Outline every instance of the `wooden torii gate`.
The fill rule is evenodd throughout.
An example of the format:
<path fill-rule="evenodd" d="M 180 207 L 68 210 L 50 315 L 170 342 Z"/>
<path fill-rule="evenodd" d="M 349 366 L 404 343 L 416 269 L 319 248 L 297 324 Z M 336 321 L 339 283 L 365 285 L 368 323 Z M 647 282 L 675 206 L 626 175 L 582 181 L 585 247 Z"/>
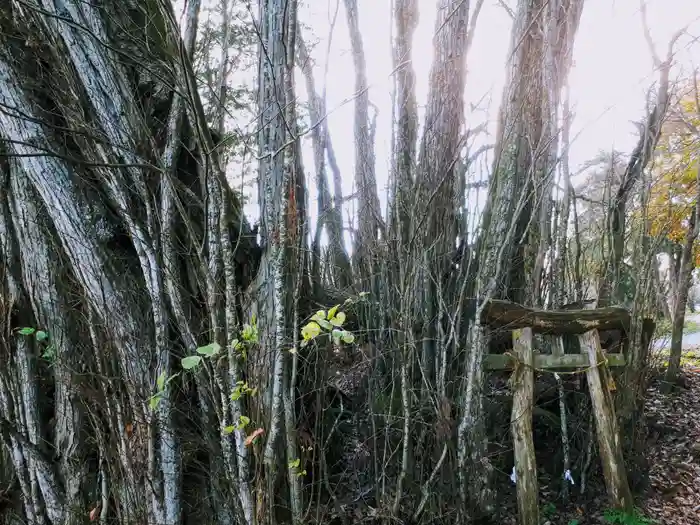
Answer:
<path fill-rule="evenodd" d="M 539 525 L 538 485 L 532 427 L 535 370 L 579 369 L 586 374 L 596 425 L 596 431 L 607 491 L 613 507 L 629 510 L 634 506 L 624 465 L 617 418 L 610 389 L 611 377 L 608 367 L 625 365 L 626 360 L 621 348 L 618 353 L 606 354 L 601 345 L 599 331 L 629 329 L 630 315 L 626 309 L 615 307 L 592 309 L 547 311 L 531 309 L 504 301 L 490 301 L 482 315 L 482 321 L 487 327 L 512 331 L 513 353 L 485 355 L 486 369 L 497 370 L 512 369 L 513 402 L 511 416 L 511 431 L 514 447 L 517 499 L 520 525 Z M 533 333 L 543 333 L 560 337 L 566 334 L 575 334 L 578 338 L 581 353 L 567 354 L 563 353 L 563 344 L 554 344 L 551 355 L 533 351 Z"/>

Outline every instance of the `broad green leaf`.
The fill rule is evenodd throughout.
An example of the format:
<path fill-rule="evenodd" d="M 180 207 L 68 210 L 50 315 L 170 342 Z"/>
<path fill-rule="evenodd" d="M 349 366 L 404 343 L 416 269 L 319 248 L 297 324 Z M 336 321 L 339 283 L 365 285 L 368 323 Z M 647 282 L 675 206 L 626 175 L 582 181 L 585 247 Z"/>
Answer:
<path fill-rule="evenodd" d="M 334 344 L 339 345 L 343 336 L 344 331 L 336 328 L 334 329 L 333 329 L 331 334 L 333 339 Z"/>
<path fill-rule="evenodd" d="M 149 405 L 151 409 L 151 410 L 155 410 L 160 402 L 161 400 L 161 394 L 157 394 L 152 396 L 149 399 Z"/>
<path fill-rule="evenodd" d="M 333 307 L 328 311 L 327 318 L 329 320 L 333 319 L 335 317 L 339 307 L 341 306 L 338 304 Z"/>
<path fill-rule="evenodd" d="M 335 326 L 338 327 L 342 326 L 346 319 L 346 314 L 343 312 L 338 312 L 336 316 L 330 320 L 330 323 Z"/>
<path fill-rule="evenodd" d="M 19 332 L 22 335 L 31 335 L 35 333 L 36 331 L 36 329 L 31 327 L 24 327 L 20 329 Z"/>
<path fill-rule="evenodd" d="M 157 386 L 159 391 L 163 391 L 166 381 L 166 372 L 165 370 L 158 376 L 157 381 Z"/>
<path fill-rule="evenodd" d="M 196 352 L 200 354 L 208 357 L 212 357 L 214 355 L 218 354 L 221 348 L 218 343 L 215 342 L 208 345 L 196 348 Z"/>
<path fill-rule="evenodd" d="M 349 344 L 353 343 L 355 339 L 355 335 L 348 331 L 344 331 L 342 335 L 342 339 L 344 343 Z"/>
<path fill-rule="evenodd" d="M 298 468 L 300 465 L 300 459 L 298 458 L 294 460 L 293 460 L 288 463 L 289 468 Z"/>
<path fill-rule="evenodd" d="M 313 339 L 321 333 L 321 329 L 318 323 L 312 321 L 310 322 L 302 328 L 301 333 L 302 336 L 305 341 L 308 341 Z"/>
<path fill-rule="evenodd" d="M 235 429 L 236 428 L 232 425 L 226 426 L 223 430 L 225 434 L 231 434 Z"/>
<path fill-rule="evenodd" d="M 323 310 L 319 310 L 313 315 L 311 319 L 315 321 L 324 320 L 326 319 L 326 312 Z"/>
<path fill-rule="evenodd" d="M 246 425 L 250 424 L 250 418 L 244 415 L 241 415 L 239 419 L 240 419 L 240 422 L 243 427 L 248 426 Z"/>
<path fill-rule="evenodd" d="M 186 357 L 181 360 L 181 364 L 182 368 L 186 370 L 190 370 L 194 368 L 201 363 L 202 357 L 197 355 L 195 355 Z"/>
<path fill-rule="evenodd" d="M 35 332 L 35 336 L 37 341 L 40 342 L 44 341 L 49 338 L 48 337 L 48 333 L 44 331 L 40 330 Z"/>
<path fill-rule="evenodd" d="M 330 322 L 324 319 L 319 319 L 318 322 L 319 325 L 326 330 L 331 330 L 333 326 Z"/>

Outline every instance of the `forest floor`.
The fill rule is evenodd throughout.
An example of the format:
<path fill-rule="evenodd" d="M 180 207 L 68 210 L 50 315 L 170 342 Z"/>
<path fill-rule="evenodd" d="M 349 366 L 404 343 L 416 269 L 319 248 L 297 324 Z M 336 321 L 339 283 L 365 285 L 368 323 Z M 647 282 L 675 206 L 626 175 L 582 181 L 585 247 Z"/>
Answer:
<path fill-rule="evenodd" d="M 665 395 L 660 392 L 661 381 L 656 381 L 652 384 L 646 404 L 646 417 L 649 430 L 648 451 L 650 484 L 645 494 L 640 500 L 640 506 L 646 516 L 655 520 L 661 525 L 700 525 L 700 365 L 685 364 L 686 383 L 683 388 L 670 395 Z"/>

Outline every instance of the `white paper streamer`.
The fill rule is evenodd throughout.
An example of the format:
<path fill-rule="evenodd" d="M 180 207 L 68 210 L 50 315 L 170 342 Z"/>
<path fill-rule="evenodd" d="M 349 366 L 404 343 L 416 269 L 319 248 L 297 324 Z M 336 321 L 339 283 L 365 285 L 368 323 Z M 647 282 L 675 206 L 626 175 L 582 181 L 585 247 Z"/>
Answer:
<path fill-rule="evenodd" d="M 570 470 L 567 469 L 564 474 L 564 479 L 570 481 L 571 485 L 573 485 L 575 484 Z"/>

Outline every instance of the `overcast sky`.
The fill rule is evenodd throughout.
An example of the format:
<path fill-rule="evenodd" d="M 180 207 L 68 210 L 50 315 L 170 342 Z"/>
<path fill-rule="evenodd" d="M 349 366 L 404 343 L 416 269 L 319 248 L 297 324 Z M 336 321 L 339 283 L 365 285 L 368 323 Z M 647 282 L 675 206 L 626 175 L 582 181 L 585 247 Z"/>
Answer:
<path fill-rule="evenodd" d="M 630 151 L 636 141 L 634 121 L 641 120 L 645 112 L 645 93 L 656 77 L 642 28 L 638 2 L 634 0 L 586 0 L 574 52 L 574 64 L 570 78 L 572 104 L 576 115 L 572 132 L 571 167 L 573 171 L 600 150 L 615 148 L 623 152 Z M 467 116 L 467 126 L 475 126 L 488 118 L 492 141 L 496 127 L 496 117 L 503 87 L 506 55 L 510 38 L 511 22 L 509 16 L 498 0 L 485 0 L 478 24 L 473 46 L 467 61 L 466 101 L 484 108 L 481 112 Z M 371 101 L 380 108 L 377 133 L 377 173 L 380 190 L 385 186 L 390 159 L 391 93 L 391 0 L 358 0 L 361 26 L 366 51 Z M 353 104 L 345 102 L 354 94 L 353 66 L 343 4 L 341 0 L 341 6 L 333 35 L 327 81 L 330 130 L 343 175 L 346 195 L 352 191 L 352 172 L 354 164 L 353 134 Z M 700 46 L 694 43 L 693 36 L 700 36 L 700 2 L 696 0 L 648 0 L 648 17 L 653 38 L 661 54 L 665 55 L 669 39 L 679 28 L 691 23 L 688 36 L 678 41 L 678 61 L 686 71 L 692 68 L 692 57 L 700 64 Z M 432 42 L 437 0 L 419 0 L 420 20 L 415 39 L 413 61 L 416 74 L 419 105 L 424 105 L 427 99 L 429 71 L 432 59 Z M 310 24 L 321 43 L 315 50 L 317 84 L 320 89 L 323 82 L 330 18 L 339 0 L 315 0 L 306 3 L 301 13 L 302 20 Z M 310 144 L 305 144 L 307 169 L 312 170 Z M 297 82 L 299 96 L 304 99 L 303 82 Z M 514 9 L 516 1 L 510 0 L 510 4 Z"/>
<path fill-rule="evenodd" d="M 572 172 L 602 149 L 629 152 L 636 141 L 634 121 L 640 121 L 645 113 L 645 93 L 657 78 L 643 33 L 638 0 L 586 0 L 574 51 L 574 64 L 570 77 L 572 106 L 575 111 L 570 158 Z M 313 51 L 317 89 L 327 86 L 330 131 L 343 176 L 345 195 L 353 191 L 354 148 L 353 143 L 353 114 L 354 72 L 343 0 L 301 0 L 300 20 L 312 28 L 313 36 L 320 42 Z M 469 57 L 465 97 L 468 103 L 479 105 L 480 111 L 467 115 L 467 127 L 476 126 L 488 119 L 491 136 L 484 141 L 492 141 L 495 134 L 497 113 L 503 87 L 506 55 L 510 37 L 511 20 L 501 4 L 506 3 L 515 9 L 517 0 L 485 0 Z M 370 99 L 379 109 L 376 150 L 378 186 L 383 195 L 390 161 L 391 119 L 391 0 L 358 0 L 360 21 L 367 60 Z M 700 35 L 700 0 L 646 0 L 652 35 L 660 54 L 665 55 L 669 39 L 679 28 L 690 24 L 688 32 L 678 43 L 676 75 L 691 70 L 694 64 L 700 65 L 700 46 L 695 41 Z M 427 98 L 429 71 L 432 59 L 432 42 L 437 0 L 419 0 L 420 20 L 415 38 L 413 63 L 416 72 L 418 105 L 423 107 Z M 313 167 L 310 139 L 307 135 L 303 148 L 307 173 L 312 173 Z M 340 7 L 333 33 L 330 55 L 326 56 L 331 18 L 339 1 Z M 301 102 L 307 101 L 300 72 L 297 76 L 297 94 Z M 245 207 L 252 219 L 258 216 L 256 198 Z M 308 177 L 310 197 L 316 196 L 312 177 Z M 324 79 L 324 70 L 328 60 L 328 75 Z M 315 216 L 315 205 L 310 210 Z"/>

